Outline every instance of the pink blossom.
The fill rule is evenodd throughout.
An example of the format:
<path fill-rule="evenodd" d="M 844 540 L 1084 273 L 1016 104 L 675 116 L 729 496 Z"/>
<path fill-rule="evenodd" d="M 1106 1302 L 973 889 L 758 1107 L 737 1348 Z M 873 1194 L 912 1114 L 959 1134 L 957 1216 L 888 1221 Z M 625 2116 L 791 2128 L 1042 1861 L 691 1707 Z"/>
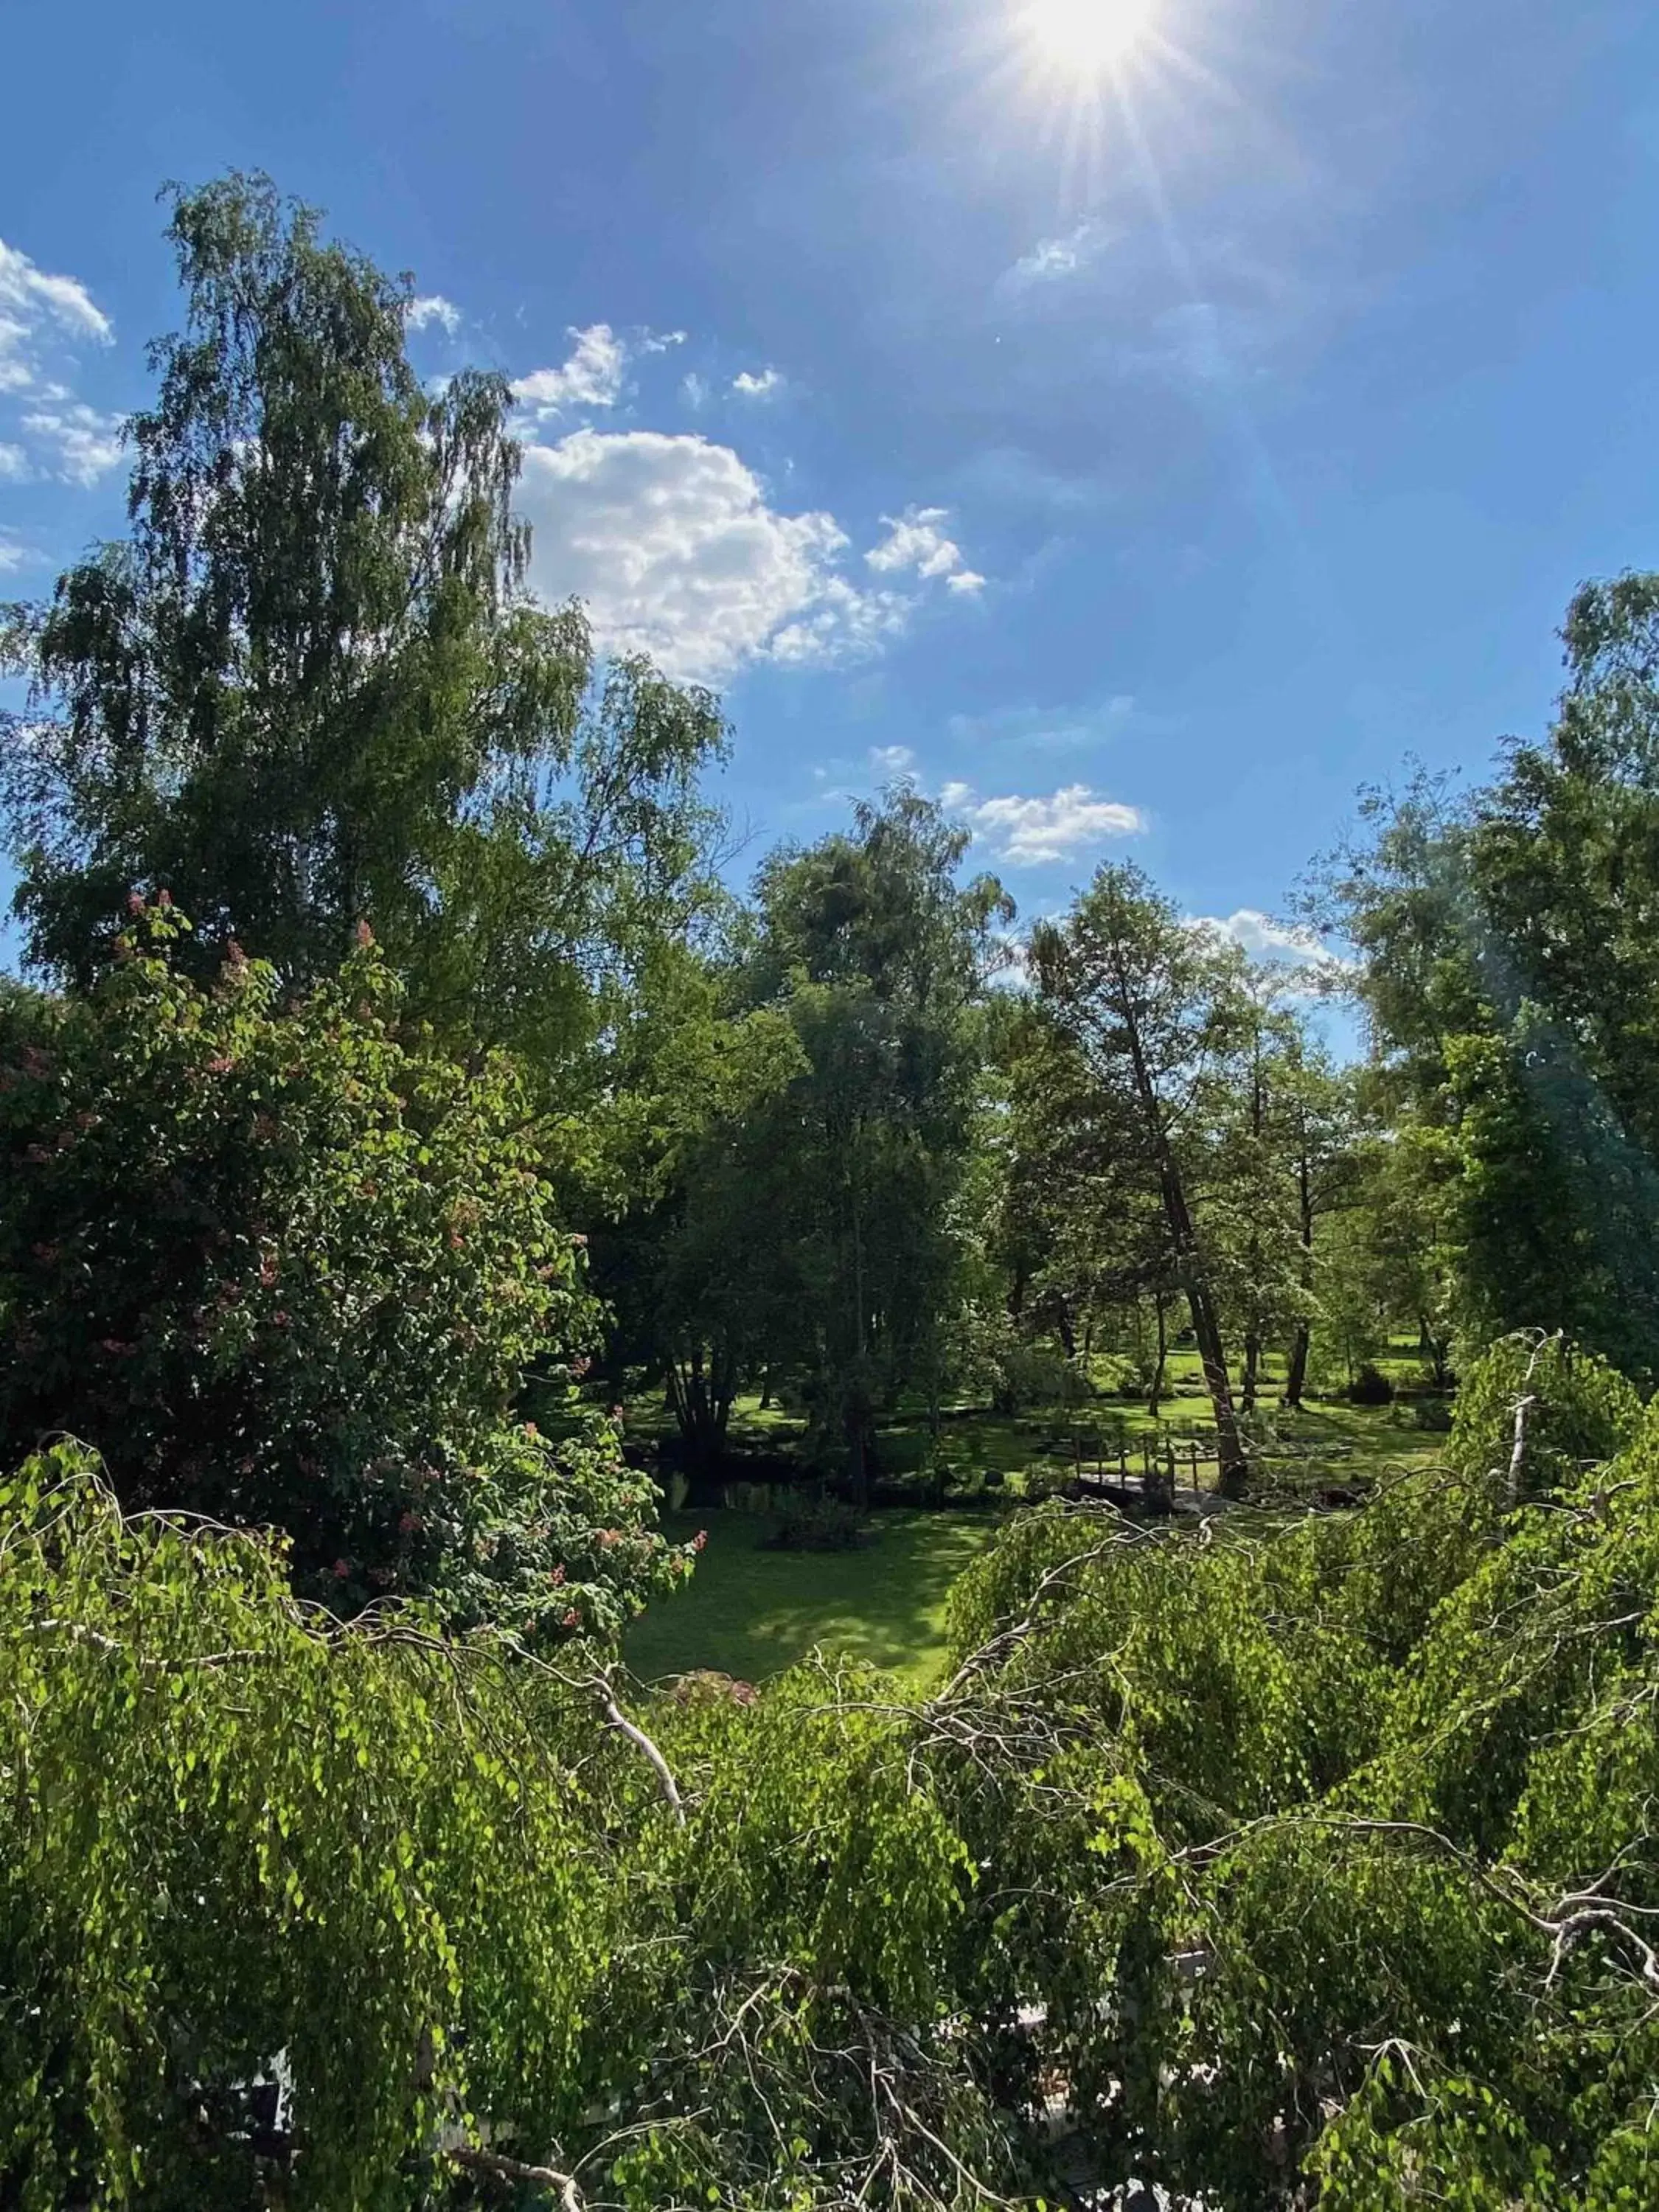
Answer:
<path fill-rule="evenodd" d="M 698 1531 L 692 1540 L 692 1548 L 698 1553 L 702 1553 L 706 1547 L 708 1540 L 708 1533 L 706 1529 Z"/>
<path fill-rule="evenodd" d="M 401 1516 L 398 1524 L 399 1532 L 407 1536 L 419 1532 L 422 1526 L 422 1516 L 411 1510 L 407 1510 Z"/>
<path fill-rule="evenodd" d="M 374 933 L 366 920 L 360 919 L 356 927 L 356 942 L 360 949 L 366 949 L 375 943 Z"/>
<path fill-rule="evenodd" d="M 135 916 L 143 914 L 146 909 L 146 902 L 143 895 L 136 890 L 129 893 L 126 902 L 127 912 Z"/>
<path fill-rule="evenodd" d="M 332 1570 L 333 1576 L 336 1580 L 343 1580 L 349 1577 L 351 1571 L 347 1560 L 343 1557 L 337 1559 Z"/>
<path fill-rule="evenodd" d="M 207 1072 L 218 1076 L 233 1072 L 235 1063 L 231 1056 L 221 1054 L 211 1056 L 206 1063 Z"/>
<path fill-rule="evenodd" d="M 562 1626 L 568 1628 L 575 1628 L 580 1626 L 580 1616 L 578 1611 L 574 1607 L 568 1610 L 562 1617 Z"/>

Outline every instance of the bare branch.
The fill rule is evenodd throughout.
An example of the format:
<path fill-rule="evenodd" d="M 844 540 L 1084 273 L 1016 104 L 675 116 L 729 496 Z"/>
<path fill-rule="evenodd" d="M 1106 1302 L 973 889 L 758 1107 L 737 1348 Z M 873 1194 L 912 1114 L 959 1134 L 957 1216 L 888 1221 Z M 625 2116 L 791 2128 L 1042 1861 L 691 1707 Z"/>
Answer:
<path fill-rule="evenodd" d="M 553 2168 L 514 2160 L 478 2147 L 453 2148 L 447 2154 L 453 2162 L 466 2170 L 483 2172 L 502 2179 L 535 2184 L 557 2191 L 563 2212 L 583 2212 L 583 2198 L 574 2177 Z"/>

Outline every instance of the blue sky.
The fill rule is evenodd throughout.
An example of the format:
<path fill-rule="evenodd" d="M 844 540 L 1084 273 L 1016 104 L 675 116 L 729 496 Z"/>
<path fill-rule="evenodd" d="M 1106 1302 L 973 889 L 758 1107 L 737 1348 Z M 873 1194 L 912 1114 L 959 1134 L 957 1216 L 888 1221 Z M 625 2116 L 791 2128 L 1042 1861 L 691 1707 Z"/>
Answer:
<path fill-rule="evenodd" d="M 520 380 L 539 585 L 585 593 L 601 630 L 721 686 L 737 728 L 724 793 L 756 841 L 816 835 L 896 767 L 951 797 L 1028 914 L 1054 906 L 1107 854 L 1133 854 L 1195 915 L 1272 915 L 1312 854 L 1341 831 L 1360 781 L 1389 775 L 1405 754 L 1480 770 L 1504 732 L 1538 730 L 1559 680 L 1554 626 L 1582 577 L 1657 562 L 1659 8 L 1624 0 L 1164 0 L 1121 62 L 1096 69 L 1038 34 L 1031 0 L 297 0 L 280 10 L 89 0 L 10 10 L 2 37 L 11 92 L 0 170 L 0 591 L 44 594 L 58 564 L 121 522 L 118 416 L 144 397 L 143 341 L 176 319 L 156 185 L 261 166 L 388 267 L 412 270 L 425 307 L 411 344 L 427 372 L 479 361 Z"/>

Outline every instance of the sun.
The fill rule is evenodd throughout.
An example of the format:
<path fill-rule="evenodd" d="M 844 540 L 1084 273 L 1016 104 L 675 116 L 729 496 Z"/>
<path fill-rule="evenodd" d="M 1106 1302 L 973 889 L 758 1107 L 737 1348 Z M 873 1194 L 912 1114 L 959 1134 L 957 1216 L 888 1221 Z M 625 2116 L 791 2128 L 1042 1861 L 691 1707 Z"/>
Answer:
<path fill-rule="evenodd" d="M 1149 33 L 1154 11 L 1153 0 L 1030 0 L 1023 12 L 1028 37 L 1050 67 L 1093 74 L 1116 67 L 1127 60 Z"/>

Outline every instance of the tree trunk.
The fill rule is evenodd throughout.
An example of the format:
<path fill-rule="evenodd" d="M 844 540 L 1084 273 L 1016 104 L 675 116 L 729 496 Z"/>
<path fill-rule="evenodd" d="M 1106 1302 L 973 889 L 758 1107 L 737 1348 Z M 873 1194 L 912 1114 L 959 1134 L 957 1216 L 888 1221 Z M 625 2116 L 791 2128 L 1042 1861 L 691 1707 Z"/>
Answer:
<path fill-rule="evenodd" d="M 1248 1416 L 1255 1411 L 1261 1350 L 1259 1314 L 1261 1264 L 1261 1241 L 1254 1211 L 1249 1255 L 1252 1305 L 1244 1341 L 1244 1360 L 1241 1395 L 1241 1409 Z M 1261 1027 L 1258 1020 L 1254 1035 L 1251 1110 L 1251 1135 L 1257 1149 L 1256 1162 L 1260 1165 L 1260 1150 L 1265 1122 L 1265 1105 Z"/>
<path fill-rule="evenodd" d="M 1157 1340 L 1157 1358 L 1148 1399 L 1148 1413 L 1155 1420 L 1159 1417 L 1167 1364 L 1168 1342 L 1166 1304 L 1163 1291 L 1154 1294 Z"/>
<path fill-rule="evenodd" d="M 1055 1325 L 1066 1358 L 1069 1361 L 1075 1358 L 1077 1347 L 1075 1335 L 1067 1298 L 1062 1294 L 1056 1298 L 1054 1310 Z"/>
<path fill-rule="evenodd" d="M 689 1473 L 695 1478 L 712 1475 L 724 1461 L 735 1381 L 731 1360 L 715 1352 L 705 1364 L 703 1347 L 697 1346 L 685 1358 L 670 1360 L 667 1378 L 668 1399 L 684 1448 Z"/>
<path fill-rule="evenodd" d="M 1158 1172 L 1161 1199 L 1176 1267 L 1187 1299 L 1217 1431 L 1218 1469 L 1218 1489 L 1224 1497 L 1238 1498 L 1249 1485 L 1249 1468 L 1239 1432 L 1218 1318 L 1180 1170 L 1146 1062 L 1138 1021 L 1130 1014 L 1124 1021 L 1139 1096 Z"/>
<path fill-rule="evenodd" d="M 1449 1340 L 1434 1335 L 1426 1316 L 1419 1322 L 1426 1351 L 1431 1360 L 1435 1389 L 1443 1392 L 1449 1387 L 1450 1377 Z"/>
<path fill-rule="evenodd" d="M 1304 1141 L 1298 1162 L 1301 1257 L 1300 1280 L 1305 1298 L 1312 1297 L 1314 1219 L 1310 1166 Z M 1302 1410 L 1310 1346 L 1310 1320 L 1305 1310 L 1297 1327 L 1282 1403 L 1288 1408 Z"/>
<path fill-rule="evenodd" d="M 1300 1411 L 1303 1406 L 1310 1346 L 1310 1330 L 1309 1322 L 1304 1318 L 1298 1322 L 1292 1343 L 1286 1382 L 1282 1401 L 1285 1407 Z"/>
<path fill-rule="evenodd" d="M 1217 1430 L 1218 1468 L 1218 1487 L 1222 1495 L 1234 1499 L 1243 1495 L 1249 1483 L 1249 1463 L 1239 1433 L 1218 1315 L 1194 1249 L 1189 1249 L 1187 1292 L 1188 1305 Z"/>

